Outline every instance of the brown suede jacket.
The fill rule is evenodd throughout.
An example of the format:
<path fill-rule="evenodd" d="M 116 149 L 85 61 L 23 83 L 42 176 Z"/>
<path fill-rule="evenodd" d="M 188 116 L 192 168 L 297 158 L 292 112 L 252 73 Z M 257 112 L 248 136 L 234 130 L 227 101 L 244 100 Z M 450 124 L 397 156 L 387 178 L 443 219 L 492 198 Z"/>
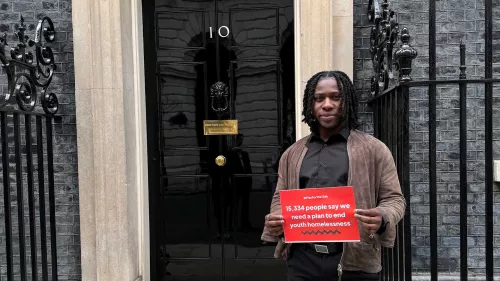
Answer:
<path fill-rule="evenodd" d="M 381 212 L 387 225 L 385 232 L 372 238 L 359 226 L 361 242 L 354 242 L 344 243 L 344 251 L 338 269 L 340 277 L 342 270 L 376 273 L 381 270 L 381 246 L 392 248 L 396 237 L 396 226 L 405 214 L 406 203 L 402 193 L 394 161 L 391 152 L 384 143 L 372 136 L 357 130 L 351 130 L 347 144 L 349 160 L 348 186 L 354 186 L 356 205 L 356 209 L 363 209 L 378 208 Z M 298 141 L 282 154 L 278 171 L 278 179 L 276 191 L 272 200 L 270 214 L 281 214 L 280 197 L 279 190 L 299 188 L 299 174 L 304 157 L 307 151 L 307 143 L 311 137 L 307 136 Z M 269 242 L 277 242 L 274 257 L 287 259 L 290 244 L 286 244 L 280 239 L 271 235 L 268 229 L 264 228 L 261 240 Z"/>

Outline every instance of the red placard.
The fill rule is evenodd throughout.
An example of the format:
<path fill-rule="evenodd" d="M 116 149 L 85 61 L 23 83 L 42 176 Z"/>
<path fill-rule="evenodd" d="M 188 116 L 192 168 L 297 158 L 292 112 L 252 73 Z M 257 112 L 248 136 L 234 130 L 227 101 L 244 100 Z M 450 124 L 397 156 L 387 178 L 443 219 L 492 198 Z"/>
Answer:
<path fill-rule="evenodd" d="M 360 241 L 360 237 L 357 220 L 354 216 L 354 211 L 356 207 L 353 186 L 347 186 L 345 187 L 311 188 L 294 190 L 281 190 L 280 195 L 282 214 L 284 218 L 284 234 L 286 243 L 332 242 L 351 242 Z"/>

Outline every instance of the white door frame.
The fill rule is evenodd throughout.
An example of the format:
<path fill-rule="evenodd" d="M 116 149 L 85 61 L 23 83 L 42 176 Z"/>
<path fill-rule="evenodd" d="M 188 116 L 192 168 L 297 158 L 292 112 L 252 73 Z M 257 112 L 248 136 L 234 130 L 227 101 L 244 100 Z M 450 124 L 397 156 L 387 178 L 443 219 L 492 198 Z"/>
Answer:
<path fill-rule="evenodd" d="M 148 173 L 143 37 L 141 0 L 88 0 L 73 2 L 73 19 L 78 158 L 82 280 L 150 280 L 149 236 Z M 353 69 L 353 23 L 352 0 L 294 0 L 295 28 L 296 126 L 297 138 L 309 134 L 309 129 L 301 121 L 302 93 L 308 78 L 319 70 L 340 69 L 352 77 Z"/>

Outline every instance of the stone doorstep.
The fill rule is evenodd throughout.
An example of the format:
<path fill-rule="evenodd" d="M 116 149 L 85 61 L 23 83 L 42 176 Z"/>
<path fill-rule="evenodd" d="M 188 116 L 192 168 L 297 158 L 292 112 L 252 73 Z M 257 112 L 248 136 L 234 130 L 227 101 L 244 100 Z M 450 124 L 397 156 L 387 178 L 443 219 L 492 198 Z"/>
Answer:
<path fill-rule="evenodd" d="M 460 281 L 460 275 L 458 274 L 444 274 L 440 273 L 439 275 L 438 273 L 438 281 Z M 412 276 L 412 281 L 429 281 L 431 280 L 430 273 L 413 273 Z M 468 281 L 487 281 L 486 276 L 482 275 L 470 276 L 469 274 Z M 500 281 L 500 276 L 495 276 L 493 280 L 496 281 Z"/>

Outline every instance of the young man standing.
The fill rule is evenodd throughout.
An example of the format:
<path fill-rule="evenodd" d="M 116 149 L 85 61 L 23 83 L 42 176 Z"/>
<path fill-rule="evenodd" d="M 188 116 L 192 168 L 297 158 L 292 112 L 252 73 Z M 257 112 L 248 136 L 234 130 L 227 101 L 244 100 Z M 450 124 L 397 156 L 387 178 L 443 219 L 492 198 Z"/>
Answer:
<path fill-rule="evenodd" d="M 357 115 L 358 103 L 352 82 L 345 73 L 338 71 L 326 71 L 315 74 L 307 83 L 304 94 L 303 105 L 303 121 L 309 125 L 311 134 L 292 145 L 282 156 L 279 164 L 277 189 L 272 200 L 270 214 L 266 215 L 262 240 L 269 242 L 278 242 L 274 257 L 287 259 L 289 281 L 311 281 L 322 280 L 365 281 L 379 280 L 379 274 L 381 270 L 381 246 L 393 247 L 396 234 L 395 227 L 404 215 L 406 205 L 402 194 L 394 161 L 391 153 L 385 144 L 370 135 L 358 131 Z M 361 243 L 325 243 L 285 244 L 282 240 L 284 219 L 281 215 L 280 190 L 289 189 L 329 187 L 336 186 L 353 186 L 357 205 L 355 215 L 359 223 Z"/>

